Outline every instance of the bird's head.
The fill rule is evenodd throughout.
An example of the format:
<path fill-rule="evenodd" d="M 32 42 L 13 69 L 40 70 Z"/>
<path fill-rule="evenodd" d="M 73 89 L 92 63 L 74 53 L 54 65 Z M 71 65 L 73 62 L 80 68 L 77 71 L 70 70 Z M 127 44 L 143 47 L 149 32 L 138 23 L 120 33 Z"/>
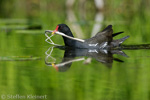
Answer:
<path fill-rule="evenodd" d="M 57 31 L 61 32 L 69 36 L 72 36 L 73 37 L 72 33 L 69 27 L 65 24 L 59 24 L 55 27 L 57 28 L 51 33 L 53 34 Z"/>

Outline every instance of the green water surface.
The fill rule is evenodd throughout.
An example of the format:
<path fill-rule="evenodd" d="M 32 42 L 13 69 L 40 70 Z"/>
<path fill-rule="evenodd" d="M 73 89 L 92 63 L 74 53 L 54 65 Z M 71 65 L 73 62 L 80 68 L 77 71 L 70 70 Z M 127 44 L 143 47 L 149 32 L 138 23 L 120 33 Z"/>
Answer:
<path fill-rule="evenodd" d="M 114 54 L 113 57 L 119 59 L 124 62 L 113 61 L 111 68 L 91 57 L 91 62 L 85 64 L 84 61 L 90 58 L 82 56 L 85 60 L 73 62 L 69 69 L 64 72 L 59 72 L 55 67 L 49 66 L 45 63 L 45 58 L 48 56 L 44 53 L 53 45 L 48 44 L 45 40 L 46 38 L 44 34 L 45 30 L 49 29 L 54 30 L 57 24 L 64 23 L 69 25 L 73 25 L 77 24 L 80 25 L 83 32 L 84 38 L 90 38 L 90 36 L 93 26 L 95 23 L 94 19 L 97 12 L 93 1 L 86 1 L 84 7 L 86 14 L 84 18 L 80 12 L 79 1 L 77 0 L 74 5 L 72 9 L 77 18 L 77 22 L 70 22 L 67 18 L 67 13 L 66 15 L 67 8 L 65 5 L 65 0 L 44 0 L 46 1 L 38 0 L 32 0 L 28 1 L 24 0 L 12 0 L 11 2 L 7 0 L 1 0 L 0 5 L 0 75 L 0 100 L 18 100 L 16 99 L 25 100 L 46 100 L 44 99 L 51 100 L 150 100 L 150 49 L 126 50 L 122 50 L 128 57 L 123 56 Z M 116 37 L 115 40 L 129 34 L 130 38 L 126 40 L 124 44 L 129 45 L 146 44 L 150 44 L 150 27 L 150 16 L 149 9 L 150 9 L 148 0 L 142 1 L 144 0 L 121 0 L 123 1 L 115 0 L 106 0 L 104 8 L 101 12 L 103 13 L 104 18 L 101 24 L 103 29 L 106 25 L 112 24 L 113 26 L 114 32 L 123 31 L 125 32 L 121 35 Z M 65 51 L 57 48 L 53 48 L 52 57 L 56 58 L 56 63 L 60 63 L 64 56 Z M 53 39 L 57 44 L 63 45 L 63 39 L 58 35 L 53 37 Z M 81 57 L 75 57 L 75 59 L 79 59 Z M 77 35 L 74 33 L 75 37 Z"/>

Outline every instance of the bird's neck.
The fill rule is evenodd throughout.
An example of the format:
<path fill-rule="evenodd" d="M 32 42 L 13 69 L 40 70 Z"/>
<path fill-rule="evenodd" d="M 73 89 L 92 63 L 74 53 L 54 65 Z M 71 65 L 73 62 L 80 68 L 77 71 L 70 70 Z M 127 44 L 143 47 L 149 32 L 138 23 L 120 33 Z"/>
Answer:
<path fill-rule="evenodd" d="M 64 39 L 65 46 L 74 46 L 75 44 L 75 40 L 73 40 L 63 36 L 63 41 Z M 71 31 L 69 31 L 65 34 L 71 37 L 74 37 Z"/>

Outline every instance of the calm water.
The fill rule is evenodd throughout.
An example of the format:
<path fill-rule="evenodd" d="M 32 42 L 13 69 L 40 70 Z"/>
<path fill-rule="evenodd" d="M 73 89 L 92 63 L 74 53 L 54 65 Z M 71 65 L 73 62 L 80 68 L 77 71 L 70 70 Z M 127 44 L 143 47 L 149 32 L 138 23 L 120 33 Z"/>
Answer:
<path fill-rule="evenodd" d="M 87 2 L 85 8 L 86 15 L 78 11 L 77 3 L 73 11 L 77 19 L 74 21 L 70 21 L 67 11 L 71 14 L 65 7 L 65 4 L 62 5 L 63 2 L 56 3 L 53 1 L 46 0 L 48 1 L 40 1 L 40 8 L 37 2 L 30 2 L 25 4 L 30 5 L 35 4 L 36 6 L 27 9 L 25 5 L 23 9 L 18 6 L 6 17 L 11 7 L 7 9 L 8 2 L 4 3 L 7 7 L 0 8 L 5 13 L 0 16 L 0 54 L 0 100 L 14 100 L 18 99 L 23 100 L 38 100 L 79 100 L 150 100 L 150 66 L 150 50 L 148 49 L 131 50 L 113 51 L 109 52 L 105 51 L 85 50 L 70 50 L 62 48 L 56 48 L 46 42 L 45 39 L 44 31 L 48 29 L 54 30 L 58 23 L 68 23 L 72 30 L 74 26 L 79 24 L 81 31 L 76 32 L 73 30 L 74 33 L 81 33 L 74 35 L 77 37 L 90 38 L 94 26 L 96 21 L 94 19 L 96 15 L 101 17 L 99 28 L 97 31 L 101 30 L 109 24 L 113 25 L 114 32 L 122 31 L 126 32 L 115 38 L 117 39 L 130 34 L 130 38 L 126 40 L 124 44 L 146 44 L 150 43 L 149 37 L 150 29 L 149 31 L 150 23 L 148 6 L 144 3 L 139 5 L 142 0 L 140 0 L 136 3 L 130 1 L 130 4 L 134 4 L 133 8 L 128 5 L 128 0 L 123 0 L 123 2 L 117 1 L 105 2 L 106 6 L 103 12 L 103 15 L 99 14 L 93 6 L 94 3 L 90 1 Z M 63 45 L 62 37 L 57 35 L 52 38 L 57 44 Z M 18 3 L 14 0 L 14 4 L 18 5 Z M 24 0 L 19 3 L 24 4 Z M 55 4 L 55 7 L 51 6 Z M 45 7 L 50 7 L 49 9 Z M 124 6 L 120 5 L 124 4 Z"/>
<path fill-rule="evenodd" d="M 33 35 L 29 34 L 15 34 L 14 37 L 10 33 L 10 36 L 3 33 L 2 32 L 1 37 L 6 37 L 10 39 L 5 43 L 5 48 L 1 48 L 1 56 L 0 67 L 1 73 L 0 77 L 1 81 L 0 84 L 1 91 L 0 93 L 5 95 L 8 98 L 12 96 L 18 98 L 22 96 L 22 98 L 27 98 L 28 95 L 38 96 L 42 96 L 43 98 L 49 98 L 55 100 L 72 99 L 76 100 L 77 99 L 120 99 L 137 98 L 139 94 L 141 99 L 149 97 L 149 87 L 148 89 L 149 83 L 149 74 L 150 66 L 149 62 L 150 52 L 149 50 L 122 50 L 130 57 L 126 57 L 119 55 L 114 54 L 112 59 L 112 55 L 104 55 L 99 53 L 95 55 L 95 53 L 89 54 L 85 53 L 89 56 L 85 57 L 83 53 L 88 51 L 78 51 L 62 50 L 58 48 L 53 48 L 52 55 L 53 59 L 44 53 L 50 48 L 50 50 L 52 46 L 45 42 L 45 38 L 44 34 Z M 45 63 L 46 62 L 55 62 L 56 66 L 55 67 Z M 62 64 L 62 59 L 63 62 L 72 61 L 67 63 L 65 68 L 63 64 L 59 66 L 58 64 Z M 34 38 L 34 40 L 25 41 L 26 37 Z M 68 53 L 74 55 L 78 55 L 78 57 L 67 56 Z M 85 60 L 89 59 L 92 58 L 90 62 L 85 64 Z M 36 45 L 36 40 L 41 40 L 41 45 L 40 43 Z M 35 99 L 34 97 L 30 96 L 29 98 Z M 120 59 L 119 62 L 114 60 Z M 22 40 L 23 44 L 19 44 Z M 17 42 L 19 43 L 14 42 L 14 38 Z M 43 97 L 45 95 L 48 97 Z"/>

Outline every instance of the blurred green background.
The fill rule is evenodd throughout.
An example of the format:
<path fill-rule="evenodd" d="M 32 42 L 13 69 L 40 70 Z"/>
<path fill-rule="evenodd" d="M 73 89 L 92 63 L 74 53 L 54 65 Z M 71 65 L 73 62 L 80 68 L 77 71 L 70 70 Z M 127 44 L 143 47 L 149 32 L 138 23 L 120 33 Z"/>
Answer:
<path fill-rule="evenodd" d="M 130 35 L 130 38 L 126 40 L 124 44 L 146 44 L 150 43 L 149 36 L 150 38 L 150 11 L 149 13 L 150 5 L 150 0 L 104 0 L 104 5 L 100 9 L 96 7 L 94 0 L 75 0 L 72 6 L 68 4 L 73 0 L 1 0 L 0 1 L 0 70 L 0 99 L 19 99 L 19 97 L 9 98 L 11 94 L 13 96 L 19 95 L 24 96 L 31 95 L 42 96 L 46 95 L 47 97 L 42 99 L 55 100 L 150 100 L 150 78 L 149 69 L 150 50 L 123 50 L 130 58 L 126 58 L 118 55 L 114 55 L 124 60 L 124 63 L 114 62 L 112 68 L 105 67 L 104 65 L 92 58 L 92 63 L 85 65 L 82 61 L 74 62 L 69 70 L 63 73 L 57 71 L 52 67 L 45 65 L 45 51 L 51 46 L 45 42 L 45 38 L 44 31 L 49 29 L 54 30 L 57 24 L 65 23 L 71 26 L 76 25 L 81 31 L 79 35 L 75 28 L 73 32 L 76 37 L 85 39 L 90 38 L 92 33 L 93 27 L 96 23 L 101 25 L 101 28 L 97 31 L 101 30 L 108 25 L 112 23 L 114 32 L 125 31 L 122 35 L 115 37 L 120 38 L 127 35 Z M 57 59 L 57 61 L 61 61 L 62 57 L 63 59 L 64 50 L 54 49 L 53 54 Z M 56 36 L 53 38 L 56 43 L 63 45 L 63 41 L 60 36 Z M 98 13 L 101 13 L 102 19 L 100 22 L 95 21 L 95 18 Z M 35 100 L 39 98 L 30 98 L 30 100 Z M 2 98 L 4 94 L 5 98 Z M 27 99 L 26 97 L 21 99 Z M 72 29 L 74 27 L 69 27 Z"/>

